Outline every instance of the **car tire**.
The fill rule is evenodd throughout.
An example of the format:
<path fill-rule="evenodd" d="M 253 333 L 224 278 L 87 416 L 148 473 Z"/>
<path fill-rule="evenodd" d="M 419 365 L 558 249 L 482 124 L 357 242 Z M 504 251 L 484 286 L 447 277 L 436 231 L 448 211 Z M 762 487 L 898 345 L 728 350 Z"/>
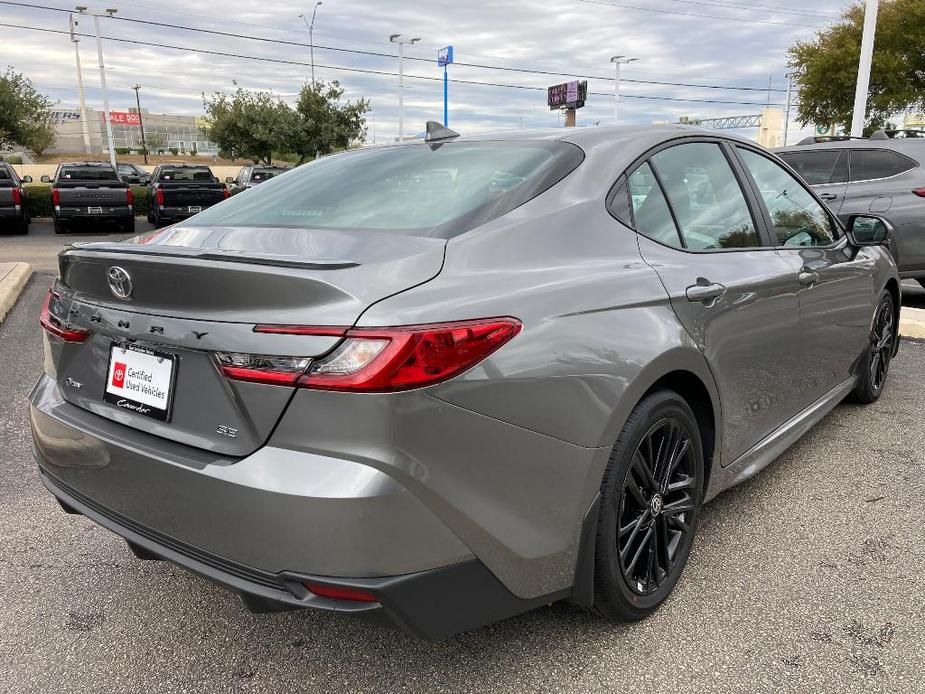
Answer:
<path fill-rule="evenodd" d="M 21 235 L 26 235 L 29 231 L 29 220 L 20 220 L 14 227 L 14 233 Z"/>
<path fill-rule="evenodd" d="M 659 607 L 673 590 L 687 561 L 698 521 L 704 485 L 704 459 L 700 433 L 696 418 L 687 402 L 674 391 L 660 390 L 647 395 L 630 414 L 615 444 L 603 478 L 595 550 L 594 608 L 603 616 L 614 621 L 633 621 L 647 617 Z"/>
<path fill-rule="evenodd" d="M 895 302 L 891 293 L 885 289 L 881 294 L 873 317 L 869 341 L 858 367 L 858 382 L 850 397 L 853 401 L 863 404 L 873 403 L 879 398 L 885 388 L 890 364 L 893 355 L 895 340 L 897 339 Z"/>
<path fill-rule="evenodd" d="M 135 235 L 135 219 L 131 217 L 131 219 L 120 222 L 120 228 L 122 233 Z"/>
<path fill-rule="evenodd" d="M 69 225 L 62 221 L 54 220 L 53 225 L 54 233 L 60 235 L 69 233 L 70 230 Z"/>

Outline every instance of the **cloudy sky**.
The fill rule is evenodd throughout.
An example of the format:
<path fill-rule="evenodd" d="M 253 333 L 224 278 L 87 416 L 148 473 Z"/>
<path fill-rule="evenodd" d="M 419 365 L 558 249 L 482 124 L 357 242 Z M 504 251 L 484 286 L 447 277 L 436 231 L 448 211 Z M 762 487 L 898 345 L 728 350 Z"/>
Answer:
<path fill-rule="evenodd" d="M 427 119 L 442 119 L 442 72 L 435 63 L 436 49 L 453 43 L 458 64 L 450 68 L 450 91 L 450 125 L 466 132 L 556 126 L 559 115 L 546 107 L 546 86 L 578 77 L 589 79 L 589 104 L 577 113 L 579 126 L 613 121 L 613 54 L 625 54 L 639 59 L 623 69 L 621 122 L 648 123 L 657 120 L 759 113 L 766 102 L 783 105 L 786 100 L 786 49 L 797 39 L 806 38 L 836 19 L 848 0 L 429 0 L 326 0 L 318 9 L 314 34 L 316 79 L 339 80 L 348 98 L 369 97 L 373 107 L 368 139 L 382 142 L 395 138 L 398 127 L 396 47 L 388 42 L 392 32 L 422 39 L 415 47 L 406 47 L 405 131 L 418 132 Z M 118 7 L 117 20 L 102 20 L 112 110 L 126 110 L 135 103 L 131 84 L 140 83 L 144 108 L 161 113 L 201 114 L 203 92 L 232 90 L 234 80 L 248 89 L 268 89 L 291 101 L 309 73 L 308 31 L 298 14 L 311 15 L 314 0 L 248 2 L 241 0 L 138 0 L 104 3 L 82 0 L 91 7 Z M 74 49 L 66 34 L 68 13 L 45 8 L 72 9 L 75 4 L 58 0 L 0 4 L 0 68 L 10 63 L 64 108 L 77 105 Z M 88 106 L 102 105 L 94 41 L 85 38 L 80 44 Z M 240 35 L 230 36 L 156 25 L 152 22 Z M 92 32 L 92 23 L 87 20 L 82 31 Z"/>

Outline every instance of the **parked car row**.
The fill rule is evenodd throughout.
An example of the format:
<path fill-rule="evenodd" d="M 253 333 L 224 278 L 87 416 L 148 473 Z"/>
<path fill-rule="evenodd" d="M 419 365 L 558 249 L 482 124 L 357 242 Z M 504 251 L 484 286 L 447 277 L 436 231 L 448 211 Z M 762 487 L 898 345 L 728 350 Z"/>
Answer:
<path fill-rule="evenodd" d="M 33 182 L 29 175 L 21 178 L 10 164 L 0 161 L 0 231 L 8 230 L 18 234 L 26 234 L 30 223 L 30 219 L 26 203 L 27 194 L 24 184 Z"/>
<path fill-rule="evenodd" d="M 886 247 L 892 226 L 881 214 L 858 210 L 841 219 L 778 157 L 744 138 L 679 126 L 605 127 L 463 136 L 430 122 L 426 140 L 335 154 L 257 186 L 164 231 L 120 242 L 86 244 L 64 250 L 41 317 L 47 358 L 31 397 L 31 421 L 41 480 L 67 513 L 81 513 L 121 537 L 141 560 L 166 559 L 232 589 L 257 613 L 305 607 L 389 622 L 423 638 L 441 638 L 562 599 L 614 621 L 640 620 L 659 608 L 682 577 L 705 501 L 760 472 L 845 398 L 871 404 L 883 394 L 897 348 L 901 290 L 896 264 Z M 179 217 L 199 206 L 186 193 L 217 196 L 204 171 L 164 166 L 151 181 Z"/>

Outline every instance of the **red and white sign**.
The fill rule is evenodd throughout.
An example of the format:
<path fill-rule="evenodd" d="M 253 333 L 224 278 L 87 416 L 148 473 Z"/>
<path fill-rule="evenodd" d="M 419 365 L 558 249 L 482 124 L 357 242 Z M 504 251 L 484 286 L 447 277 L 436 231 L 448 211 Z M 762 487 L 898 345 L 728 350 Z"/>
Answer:
<path fill-rule="evenodd" d="M 110 123 L 113 124 L 133 126 L 139 126 L 141 122 L 139 113 L 126 112 L 110 111 Z"/>
<path fill-rule="evenodd" d="M 121 362 L 116 362 L 113 371 L 112 386 L 119 388 L 124 388 L 126 371 L 126 364 Z"/>

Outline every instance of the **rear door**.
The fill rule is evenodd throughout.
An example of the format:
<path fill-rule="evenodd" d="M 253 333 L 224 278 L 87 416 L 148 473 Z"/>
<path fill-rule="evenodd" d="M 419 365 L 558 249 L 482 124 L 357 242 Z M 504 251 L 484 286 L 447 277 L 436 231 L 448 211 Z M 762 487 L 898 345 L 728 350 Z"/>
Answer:
<path fill-rule="evenodd" d="M 731 163 L 728 145 L 717 141 L 699 141 L 670 146 L 659 150 L 628 176 L 631 205 L 643 257 L 657 271 L 669 295 L 675 313 L 704 354 L 715 377 L 722 401 L 724 423 L 722 439 L 724 465 L 732 462 L 795 413 L 789 374 L 798 355 L 799 317 L 794 276 L 779 255 L 764 242 L 764 232 L 741 185 L 740 175 Z"/>
<path fill-rule="evenodd" d="M 801 358 L 791 374 L 791 382 L 803 405 L 808 406 L 850 377 L 856 361 L 864 350 L 875 301 L 873 282 L 874 261 L 868 254 L 849 247 L 835 220 L 802 183 L 776 162 L 759 151 L 737 146 L 737 151 L 759 194 L 778 251 L 798 278 L 802 343 Z"/>
<path fill-rule="evenodd" d="M 831 148 L 833 149 L 810 149 L 799 151 L 784 152 L 779 155 L 805 182 L 814 187 L 819 196 L 835 214 L 839 214 L 845 198 L 849 174 L 849 155 L 848 150 Z"/>

